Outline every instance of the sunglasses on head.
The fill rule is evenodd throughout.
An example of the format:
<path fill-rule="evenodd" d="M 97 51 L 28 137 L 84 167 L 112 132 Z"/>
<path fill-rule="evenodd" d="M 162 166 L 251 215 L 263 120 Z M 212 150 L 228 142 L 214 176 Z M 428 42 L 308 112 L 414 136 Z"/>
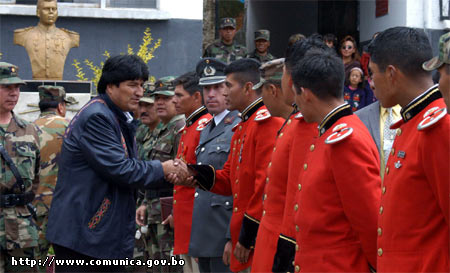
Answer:
<path fill-rule="evenodd" d="M 342 49 L 344 50 L 348 49 L 346 50 L 349 50 L 353 49 L 353 46 L 349 45 L 347 46 L 342 46 Z"/>

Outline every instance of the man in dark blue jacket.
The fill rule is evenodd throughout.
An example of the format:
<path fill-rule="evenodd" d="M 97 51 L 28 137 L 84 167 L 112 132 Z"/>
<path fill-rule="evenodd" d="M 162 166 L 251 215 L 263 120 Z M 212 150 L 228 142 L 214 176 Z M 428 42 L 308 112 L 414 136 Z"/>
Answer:
<path fill-rule="evenodd" d="M 148 68 L 140 58 L 132 55 L 123 55 L 110 58 L 104 65 L 98 87 L 99 96 L 94 98 L 85 105 L 72 120 L 65 134 L 59 164 L 58 180 L 49 216 L 47 238 L 53 245 L 57 259 L 82 259 L 87 262 L 98 259 L 120 259 L 131 258 L 133 254 L 135 227 L 135 209 L 134 190 L 140 187 L 147 188 L 152 184 L 161 180 L 170 173 L 185 175 L 171 160 L 162 163 L 158 161 L 138 161 L 134 137 L 136 126 L 136 122 L 130 112 L 138 108 L 139 99 L 143 96 L 143 83 L 148 77 Z M 56 272 L 113 272 L 122 271 L 123 267 L 106 266 L 83 265 L 77 266 L 56 266 Z M 99 265 L 100 261 L 94 261 L 94 265 Z"/>

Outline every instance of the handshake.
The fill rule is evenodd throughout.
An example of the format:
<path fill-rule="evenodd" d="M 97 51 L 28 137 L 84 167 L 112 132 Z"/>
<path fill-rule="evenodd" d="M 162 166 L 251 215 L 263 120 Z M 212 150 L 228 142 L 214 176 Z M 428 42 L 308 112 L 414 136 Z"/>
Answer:
<path fill-rule="evenodd" d="M 173 160 L 169 160 L 162 163 L 165 179 L 171 183 L 178 185 L 190 187 L 196 187 L 197 182 L 194 178 L 194 174 L 192 170 L 189 169 L 186 163 L 179 159 L 175 159 Z"/>

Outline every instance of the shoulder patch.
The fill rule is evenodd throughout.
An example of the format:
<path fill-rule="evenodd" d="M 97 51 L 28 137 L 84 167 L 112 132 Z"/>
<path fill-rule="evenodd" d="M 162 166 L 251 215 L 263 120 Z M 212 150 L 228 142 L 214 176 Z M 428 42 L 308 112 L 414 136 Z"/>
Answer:
<path fill-rule="evenodd" d="M 347 137 L 352 134 L 353 130 L 353 128 L 349 127 L 347 127 L 347 124 L 343 123 L 334 127 L 332 131 L 334 132 L 326 138 L 325 143 L 328 144 L 333 144 L 338 142 L 346 138 Z"/>
<path fill-rule="evenodd" d="M 444 117 L 447 115 L 447 109 L 445 108 L 434 107 L 430 109 L 423 115 L 423 119 L 416 128 L 420 131 L 431 127 Z"/>
<path fill-rule="evenodd" d="M 199 120 L 197 124 L 198 124 L 197 128 L 195 129 L 198 131 L 202 131 L 210 121 L 211 120 L 213 119 L 211 118 L 212 119 L 205 118 L 203 118 Z"/>
<path fill-rule="evenodd" d="M 258 110 L 257 112 L 254 120 L 257 121 L 259 121 L 267 119 L 271 117 L 270 112 L 266 109 L 260 109 L 262 110 Z"/>
<path fill-rule="evenodd" d="M 332 129 L 332 132 L 334 132 L 338 131 L 343 128 L 347 127 L 347 124 L 346 123 L 342 123 L 337 125 Z"/>

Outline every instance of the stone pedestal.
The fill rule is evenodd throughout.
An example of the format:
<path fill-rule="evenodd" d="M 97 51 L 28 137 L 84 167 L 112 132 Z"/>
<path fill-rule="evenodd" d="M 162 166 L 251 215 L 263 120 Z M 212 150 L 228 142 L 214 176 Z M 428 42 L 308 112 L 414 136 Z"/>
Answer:
<path fill-rule="evenodd" d="M 67 106 L 66 118 L 71 119 L 82 106 L 90 100 L 94 84 L 90 81 L 59 81 L 37 80 L 25 80 L 26 85 L 21 86 L 21 92 L 19 100 L 14 110 L 14 112 L 24 119 L 31 122 L 35 121 L 38 117 L 40 113 L 38 106 L 39 101 L 38 86 L 43 85 L 54 85 L 63 86 L 66 92 L 66 96 L 75 98 L 78 102 L 77 104 Z"/>

